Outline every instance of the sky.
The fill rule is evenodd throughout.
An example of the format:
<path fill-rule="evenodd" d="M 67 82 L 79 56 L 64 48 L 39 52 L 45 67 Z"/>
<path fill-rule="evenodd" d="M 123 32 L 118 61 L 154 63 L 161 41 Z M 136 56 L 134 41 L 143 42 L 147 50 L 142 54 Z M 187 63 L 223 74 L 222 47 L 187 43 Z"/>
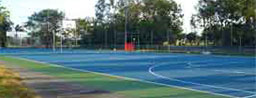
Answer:
<path fill-rule="evenodd" d="M 65 12 L 66 17 L 70 19 L 79 18 L 91 17 L 95 17 L 95 5 L 97 1 L 98 0 L 2 0 L 2 5 L 8 8 L 8 9 L 11 13 L 11 19 L 14 23 L 15 24 L 22 24 L 27 21 L 29 16 L 30 16 L 34 13 L 47 8 L 56 9 Z M 184 23 L 183 28 L 185 33 L 190 32 L 191 32 L 191 28 L 190 23 L 191 15 L 196 12 L 194 8 L 198 1 L 199 0 L 173 0 L 175 1 L 179 4 L 181 5 L 183 11 L 184 17 Z M 13 35 L 13 33 L 9 33 L 8 35 Z"/>

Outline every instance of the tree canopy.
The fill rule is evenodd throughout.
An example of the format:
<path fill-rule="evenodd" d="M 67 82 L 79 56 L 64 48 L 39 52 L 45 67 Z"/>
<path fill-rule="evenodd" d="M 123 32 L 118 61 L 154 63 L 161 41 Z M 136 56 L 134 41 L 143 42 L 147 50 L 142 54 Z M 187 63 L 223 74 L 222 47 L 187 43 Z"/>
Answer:
<path fill-rule="evenodd" d="M 57 10 L 51 9 L 46 9 L 36 13 L 35 13 L 31 16 L 27 19 L 29 19 L 27 23 L 26 22 L 26 26 L 30 31 L 30 35 L 34 38 L 39 38 L 39 39 L 46 47 L 50 47 L 53 43 L 53 36 L 57 36 L 56 35 L 55 33 L 60 32 L 61 28 L 61 25 L 63 20 L 65 16 L 64 13 Z"/>
<path fill-rule="evenodd" d="M 112 43 L 122 44 L 124 43 L 125 21 L 127 17 L 127 31 L 129 36 L 128 41 L 129 41 L 131 35 L 135 34 L 138 35 L 137 40 L 141 40 L 141 44 L 161 44 L 167 40 L 166 34 L 171 32 L 175 36 L 182 32 L 182 19 L 183 15 L 181 12 L 181 7 L 177 3 L 172 0 L 98 0 L 98 2 L 95 7 L 96 7 L 96 19 L 93 32 L 94 38 L 95 43 L 100 44 L 114 44 Z M 125 13 L 127 9 L 127 14 Z"/>
<path fill-rule="evenodd" d="M 199 14 L 195 14 L 191 21 L 194 27 L 203 28 L 203 33 L 210 33 L 205 35 L 212 35 L 213 40 L 216 45 L 231 45 L 229 46 L 241 44 L 239 45 L 249 46 L 256 45 L 255 39 L 256 35 L 256 9 L 256 1 L 254 0 L 200 0 L 197 9 Z M 205 36 L 208 37 L 212 37 L 210 36 Z"/>
<path fill-rule="evenodd" d="M 197 45 L 203 45 L 200 43 L 204 42 L 204 45 L 227 46 L 252 46 L 256 45 L 255 37 L 256 37 L 256 0 L 199 0 L 198 4 L 196 7 L 197 13 L 192 16 L 191 25 L 194 28 L 204 29 L 200 37 L 196 31 L 189 34 L 183 34 L 183 27 L 182 29 L 183 21 L 183 13 L 180 5 L 173 0 L 98 0 L 95 6 L 95 18 L 76 19 L 76 29 L 68 32 L 76 32 L 80 40 L 80 44 L 86 46 L 91 45 L 110 46 L 123 45 L 125 41 L 129 42 L 138 43 L 141 45 L 162 45 L 166 43 L 175 45 L 182 40 L 186 40 Z M 30 35 L 36 40 L 40 39 L 40 41 L 48 47 L 52 46 L 54 36 L 58 36 L 57 32 L 60 32 L 61 23 L 65 16 L 63 12 L 51 9 L 46 9 L 34 14 L 28 18 L 30 19 L 26 24 L 26 28 L 30 31 Z M 70 34 L 64 35 L 68 38 Z M 128 33 L 126 39 L 125 36 L 126 32 Z"/>
<path fill-rule="evenodd" d="M 6 41 L 7 37 L 7 31 L 10 31 L 11 29 L 12 24 L 13 24 L 10 20 L 10 12 L 4 7 L 0 5 L 0 47 L 6 47 L 7 39 Z"/>

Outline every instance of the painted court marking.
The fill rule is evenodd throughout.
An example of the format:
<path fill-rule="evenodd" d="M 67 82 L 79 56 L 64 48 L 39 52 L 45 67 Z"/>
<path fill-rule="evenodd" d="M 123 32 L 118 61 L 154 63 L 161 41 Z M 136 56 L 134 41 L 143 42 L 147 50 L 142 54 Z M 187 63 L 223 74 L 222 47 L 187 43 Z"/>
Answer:
<path fill-rule="evenodd" d="M 185 63 L 190 66 L 187 67 L 189 68 L 193 68 L 195 65 L 200 65 L 198 66 L 195 67 L 200 67 L 202 66 L 199 66 L 203 64 L 194 64 L 192 63 L 206 63 L 211 61 L 215 61 L 213 60 L 208 60 L 206 61 L 198 61 L 188 62 L 187 64 L 187 61 L 176 62 L 172 62 L 160 63 L 161 65 L 164 64 L 172 64 Z M 211 71 L 215 71 L 225 73 L 237 74 L 252 75 L 256 75 L 255 73 L 250 73 L 239 71 L 233 71 L 219 70 L 209 70 Z M 205 65 L 223 65 L 237 63 L 242 63 L 240 62 L 227 62 L 229 63 L 219 64 L 204 64 Z M 196 68 L 194 69 L 198 69 L 200 68 Z"/>
<path fill-rule="evenodd" d="M 250 73 L 239 71 L 233 71 L 219 70 L 213 70 L 215 71 L 227 73 L 233 73 L 238 74 L 251 75 L 256 75 L 255 73 Z"/>
<path fill-rule="evenodd" d="M 251 73 L 239 71 L 235 71 L 235 70 L 232 71 L 228 70 L 230 71 L 222 70 L 211 70 L 214 71 L 226 73 L 230 73 L 239 74 L 252 75 L 256 75 L 255 73 Z M 224 65 L 231 64 L 235 64 L 244 63 L 242 62 L 227 62 L 229 63 L 215 64 L 203 64 L 204 66 L 207 65 Z M 202 67 L 199 65 L 203 65 L 201 64 L 192 64 L 196 62 L 190 63 L 192 62 L 188 63 L 190 66 Z M 204 62 L 199 62 L 202 63 Z M 200 66 L 197 66 L 198 65 Z"/>
<path fill-rule="evenodd" d="M 243 97 L 241 98 L 249 98 L 256 97 L 256 93 L 255 91 L 255 95 L 254 95 Z"/>
<path fill-rule="evenodd" d="M 58 65 L 54 67 L 60 67 L 73 70 L 83 72 L 89 72 L 102 75 L 114 77 L 120 78 L 128 80 L 139 81 L 149 83 L 155 84 L 162 85 L 166 86 L 179 88 L 186 89 L 194 91 L 204 92 L 213 94 L 218 95 L 226 96 L 230 97 L 234 97 L 235 96 L 230 96 L 228 95 L 215 93 L 206 91 L 203 91 L 195 89 L 186 88 L 177 86 L 173 86 L 165 84 L 157 83 L 158 82 L 153 82 L 142 80 L 130 78 L 118 76 L 109 74 L 105 74 L 101 73 L 93 72 L 85 70 L 76 69 L 68 67 L 60 66 L 62 65 Z M 238 71 L 230 71 L 220 70 L 216 70 L 214 71 L 229 73 L 245 74 L 251 74 L 249 73 Z M 255 92 L 252 93 L 254 94 L 246 97 L 243 98 L 249 98 L 254 97 L 256 96 Z M 163 76 L 159 75 L 160 78 L 169 78 L 164 76 Z M 180 55 L 176 56 L 177 57 L 188 57 L 187 55 L 183 56 L 178 56 Z M 155 67 L 151 69 L 151 70 L 154 74 L 153 69 L 157 67 L 152 66 L 150 67 Z M 222 56 L 212 56 L 215 57 L 224 57 Z M 44 51 L 42 54 L 46 54 Z M 48 54 L 52 54 L 54 53 L 50 53 Z M 27 60 L 29 59 L 25 59 L 23 60 Z M 179 63 L 183 63 L 185 62 L 181 62 Z M 198 86 L 202 86 L 201 84 Z M 191 56 L 192 58 L 193 56 L 193 55 Z M 197 56 L 199 55 L 194 55 L 196 56 Z M 230 56 L 225 56 L 228 57 Z M 43 62 L 38 62 L 41 63 Z M 172 64 L 174 63 L 169 63 Z M 152 72 L 151 74 L 153 75 Z M 17 58 L 16 56 L 15 58 Z M 170 58 L 172 58 L 171 56 Z M 31 59 L 30 61 L 32 61 Z M 35 62 L 34 60 L 33 62 Z M 47 64 L 49 64 L 48 62 Z M 51 65 L 53 65 L 52 63 Z M 187 82 L 186 80 L 185 82 Z M 211 84 L 210 86 L 212 86 Z M 157 76 L 157 73 L 156 74 Z"/>
<path fill-rule="evenodd" d="M 106 76 L 113 77 L 126 80 L 135 81 L 146 83 L 158 85 L 164 86 L 181 89 L 193 91 L 198 92 L 207 93 L 209 94 L 221 96 L 231 97 L 233 98 L 237 96 L 235 96 L 229 95 L 217 93 L 207 91 L 199 90 L 190 88 L 180 87 L 182 86 L 169 85 L 162 83 L 155 82 L 144 80 L 132 78 L 124 77 L 115 75 L 102 73 L 90 71 L 89 70 L 85 70 L 73 68 L 63 66 L 55 64 L 52 64 L 44 62 L 37 61 L 23 58 L 18 57 L 14 57 L 12 58 L 17 58 L 22 60 L 38 63 L 45 64 L 49 66 L 58 67 L 67 69 L 80 72 L 87 72 L 100 75 Z"/>
<path fill-rule="evenodd" d="M 174 86 L 166 84 L 165 84 L 154 82 L 147 81 L 143 80 L 130 78 L 118 76 L 114 75 L 108 74 L 99 73 L 85 70 L 83 70 L 72 68 L 61 66 L 57 66 L 60 67 L 73 70 L 83 72 L 87 72 L 96 73 L 102 75 L 114 77 L 116 77 L 128 80 L 139 81 L 149 83 L 161 85 L 172 87 L 180 88 L 185 89 L 196 91 L 209 93 L 217 95 L 227 96 L 230 97 L 235 97 L 233 96 L 232 96 L 224 94 L 220 94 L 212 92 L 197 90 L 198 89 L 183 88 L 185 87 Z M 177 57 L 185 57 L 183 56 L 168 56 L 168 58 Z M 236 71 L 236 72 L 235 71 L 231 73 L 237 73 L 238 73 L 242 74 L 243 72 Z M 164 76 L 158 75 L 161 77 L 159 78 L 165 78 L 163 79 L 169 78 Z M 215 70 L 220 72 L 222 72 L 220 71 L 224 72 L 224 70 Z M 155 68 L 152 68 L 151 70 L 154 74 L 153 69 Z M 184 62 L 180 62 L 180 63 L 184 63 L 187 61 L 182 61 Z M 153 57 L 153 58 L 155 57 L 157 57 L 156 58 L 160 56 L 154 56 Z M 201 86 L 205 84 L 203 84 L 198 85 Z M 252 97 L 256 96 L 256 95 L 252 95 Z M 245 98 L 251 98 L 249 97 L 251 96 L 247 97 Z M 147 59 L 151 59 L 152 57 L 150 57 L 150 58 Z M 174 64 L 172 63 L 167 63 L 170 64 Z M 211 86 L 213 85 L 209 85 L 207 86 Z M 231 89 L 233 88 L 229 88 L 227 89 Z M 253 93 L 251 92 L 249 91 L 249 93 Z M 247 90 L 246 93 L 248 93 Z M 184 56 L 187 57 L 189 56 Z M 156 72 L 155 74 L 157 75 Z M 192 55 L 191 57 L 193 57 Z M 48 62 L 47 64 L 49 64 Z M 57 67 L 56 65 L 55 67 Z M 186 80 L 185 82 L 187 82 Z M 253 94 L 255 94 L 254 92 Z"/>
<path fill-rule="evenodd" d="M 218 86 L 209 85 L 197 83 L 193 82 L 185 81 L 173 78 L 171 78 L 158 74 L 153 71 L 153 69 L 154 69 L 161 66 L 162 65 L 154 65 L 156 66 L 151 66 L 148 71 L 150 73 L 155 76 L 159 78 L 165 79 L 173 81 L 175 81 L 183 83 L 196 85 L 201 86 L 213 88 L 221 89 L 226 90 L 235 91 L 251 94 L 255 94 L 255 92 L 243 90 L 231 88 L 222 87 Z"/>

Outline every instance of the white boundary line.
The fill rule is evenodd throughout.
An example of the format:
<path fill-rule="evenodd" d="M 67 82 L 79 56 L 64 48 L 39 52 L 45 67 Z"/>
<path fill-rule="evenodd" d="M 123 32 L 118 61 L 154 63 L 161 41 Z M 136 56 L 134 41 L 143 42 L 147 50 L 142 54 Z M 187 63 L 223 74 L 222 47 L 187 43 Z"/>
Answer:
<path fill-rule="evenodd" d="M 127 60 L 127 61 L 132 60 L 136 60 L 141 57 L 135 57 L 137 58 L 132 58 L 126 59 L 128 58 L 123 58 L 113 59 L 116 60 Z M 66 63 L 66 61 L 63 61 L 55 60 L 56 61 L 51 61 L 48 63 L 56 63 L 61 62 Z M 78 62 L 89 61 L 87 60 L 83 60 L 80 58 L 82 60 L 72 60 L 72 62 Z M 153 56 L 149 57 L 144 58 L 146 57 L 142 58 L 144 59 L 154 59 L 155 57 L 156 56 Z M 99 59 L 101 60 L 96 59 L 98 60 L 93 60 L 94 61 L 96 61 L 94 62 L 105 60 L 103 61 L 108 60 L 110 60 L 103 57 L 105 59 Z M 178 58 L 182 56 L 180 56 L 168 56 L 168 58 Z M 66 57 L 62 58 L 65 59 L 66 59 Z M 69 61 L 67 61 L 67 62 L 71 62 Z M 70 58 L 69 56 L 68 58 Z M 89 60 L 91 61 L 93 61 L 91 60 Z M 25 53 L 25 55 L 26 55 L 26 54 Z"/>
<path fill-rule="evenodd" d="M 249 98 L 256 97 L 256 91 L 255 94 L 250 96 L 242 97 L 243 98 Z"/>
<path fill-rule="evenodd" d="M 237 71 L 233 70 L 235 71 L 231 71 L 219 70 L 212 70 L 214 71 L 226 73 L 230 73 L 239 74 L 250 75 L 254 75 L 255 77 L 256 74 L 254 73 L 250 73 L 239 71 Z"/>
<path fill-rule="evenodd" d="M 108 74 L 101 73 L 97 72 L 90 71 L 88 70 L 84 70 L 72 68 L 66 67 L 60 65 L 47 63 L 46 62 L 42 62 L 28 59 L 18 57 L 6 56 L 7 57 L 15 58 L 18 59 L 27 61 L 32 62 L 38 63 L 45 64 L 48 66 L 50 66 L 62 68 L 71 70 L 81 72 L 91 73 L 105 76 L 117 78 L 131 81 L 135 81 L 145 83 L 153 84 L 163 86 L 174 88 L 182 89 L 187 90 L 198 92 L 212 94 L 212 95 L 223 96 L 232 98 L 236 98 L 236 96 L 222 94 L 210 92 L 209 91 L 205 91 L 194 89 L 182 87 L 173 85 L 169 85 L 161 83 L 153 82 L 144 80 L 131 78 L 119 76 Z"/>
<path fill-rule="evenodd" d="M 227 64 L 239 64 L 239 63 L 244 63 L 244 62 L 228 62 L 223 64 L 192 64 L 196 62 L 189 63 L 191 66 L 194 66 L 195 65 L 196 67 L 204 67 L 206 65 L 208 66 L 208 65 L 227 65 Z M 234 73 L 234 74 L 256 75 L 255 73 L 247 73 L 247 72 L 242 72 L 242 71 L 235 71 L 234 69 L 233 71 L 225 71 L 225 70 L 212 70 L 212 71 L 223 72 L 223 73 Z M 204 65 L 204 66 L 200 66 L 200 65 Z M 199 66 L 196 65 L 199 65 Z M 201 63 L 201 62 L 200 62 Z"/>
<path fill-rule="evenodd" d="M 218 70 L 210 70 L 208 71 L 213 71 L 225 73 L 236 74 L 252 75 L 256 75 L 255 73 L 250 73 L 239 71 L 232 71 Z M 188 62 L 187 64 L 191 66 L 193 69 L 194 66 L 193 65 L 200 65 L 198 66 L 196 66 L 195 70 L 196 69 L 201 69 L 199 68 L 196 67 L 203 67 L 204 66 L 200 66 L 201 65 L 203 64 L 194 64 L 192 63 L 202 63 L 211 61 L 215 61 L 213 60 L 208 60 L 206 61 L 198 61 Z M 184 61 L 180 61 L 182 62 L 178 62 L 166 63 L 162 63 L 158 66 L 161 66 L 163 64 L 174 64 L 183 63 L 187 63 Z M 236 63 L 242 63 L 240 62 L 228 62 L 230 63 L 220 64 L 216 64 L 218 65 L 222 65 Z M 205 65 L 217 65 L 215 64 L 204 64 Z"/>
<path fill-rule="evenodd" d="M 160 78 L 169 80 L 174 81 L 181 82 L 182 83 L 195 85 L 208 87 L 213 88 L 221 89 L 226 90 L 236 91 L 245 93 L 254 94 L 256 93 L 254 92 L 248 91 L 237 89 L 222 87 L 216 86 L 203 84 L 197 83 L 186 81 L 181 80 L 173 78 L 171 78 L 158 74 L 154 72 L 153 73 L 153 69 L 160 66 L 161 65 L 157 65 L 155 66 L 151 66 L 148 71 L 150 71 L 148 72 L 155 76 Z M 231 96 L 234 97 L 236 96 Z"/>
<path fill-rule="evenodd" d="M 247 93 L 254 94 L 255 92 L 248 91 L 237 89 L 222 87 L 216 86 L 203 84 L 197 83 L 186 81 L 181 80 L 173 78 L 171 78 L 158 74 L 154 72 L 153 71 L 154 68 L 156 68 L 156 66 L 149 68 L 149 72 L 153 75 L 157 77 L 170 80 L 184 83 L 189 84 L 197 85 L 202 86 L 213 88 L 222 89 L 226 90 L 237 91 Z"/>

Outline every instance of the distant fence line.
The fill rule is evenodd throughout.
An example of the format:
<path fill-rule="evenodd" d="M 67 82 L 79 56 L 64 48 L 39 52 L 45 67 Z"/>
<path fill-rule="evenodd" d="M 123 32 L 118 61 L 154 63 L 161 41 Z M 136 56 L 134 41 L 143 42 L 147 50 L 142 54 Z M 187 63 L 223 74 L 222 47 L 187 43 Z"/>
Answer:
<path fill-rule="evenodd" d="M 198 53 L 202 52 L 207 51 L 215 53 L 240 53 L 255 54 L 256 56 L 256 47 L 252 46 L 242 46 L 244 47 L 235 46 L 231 47 L 227 46 L 226 47 L 222 46 L 206 46 L 208 47 L 202 46 L 173 46 L 155 45 L 136 45 L 135 50 L 138 51 L 155 51 L 172 52 L 185 53 L 190 52 L 194 52 Z M 98 44 L 98 45 L 93 44 L 91 45 L 81 45 L 77 46 L 71 45 L 73 46 L 67 45 L 63 45 L 63 48 L 66 49 L 82 49 L 99 50 L 124 50 L 124 45 L 102 45 Z M 18 47 L 21 48 L 46 48 L 43 46 L 36 46 L 38 47 L 32 46 L 29 46 L 25 47 Z M 62 48 L 59 46 L 55 47 L 58 48 Z"/>
<path fill-rule="evenodd" d="M 178 52 L 201 52 L 205 51 L 216 52 L 226 52 L 249 53 L 254 53 L 254 55 L 256 51 L 256 47 L 252 46 L 242 46 L 244 47 L 235 46 L 231 47 L 227 46 L 194 46 L 173 46 L 155 45 L 136 45 L 136 50 L 139 51 L 161 51 Z M 114 49 L 118 50 L 122 50 L 124 49 L 124 45 L 84 45 L 76 48 L 93 49 L 110 49 L 110 50 Z"/>

